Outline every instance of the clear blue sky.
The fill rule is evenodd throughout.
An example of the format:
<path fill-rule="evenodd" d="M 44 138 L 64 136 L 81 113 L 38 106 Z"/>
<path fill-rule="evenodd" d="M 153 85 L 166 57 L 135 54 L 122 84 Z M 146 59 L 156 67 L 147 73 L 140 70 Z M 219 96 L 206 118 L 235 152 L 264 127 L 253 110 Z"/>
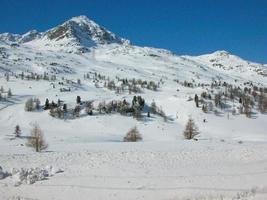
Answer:
<path fill-rule="evenodd" d="M 31 29 L 36 29 L 39 31 L 44 31 L 57 25 L 74 16 L 85 15 L 120 36 L 129 39 L 136 45 L 158 47 L 168 49 L 180 55 L 182 54 L 197 55 L 212 52 L 218 50 L 225 50 L 249 60 L 267 64 L 267 0 L 157 0 L 49 0 L 0 0 L 0 32 L 24 33 Z"/>

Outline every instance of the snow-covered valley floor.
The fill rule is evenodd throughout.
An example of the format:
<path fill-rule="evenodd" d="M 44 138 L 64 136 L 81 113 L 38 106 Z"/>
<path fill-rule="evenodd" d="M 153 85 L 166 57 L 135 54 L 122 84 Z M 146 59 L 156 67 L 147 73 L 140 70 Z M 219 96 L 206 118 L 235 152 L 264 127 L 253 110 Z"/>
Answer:
<path fill-rule="evenodd" d="M 24 184 L 15 188 L 12 183 L 12 178 L 7 178 L 1 181 L 0 188 L 0 199 L 15 199 L 19 197 L 44 200 L 51 199 L 63 200 L 70 199 L 136 199 L 171 199 L 175 200 L 194 199 L 250 199 L 265 200 L 267 195 L 267 152 L 266 143 L 247 142 L 240 144 L 236 142 L 209 140 L 202 140 L 198 141 L 160 142 L 126 143 L 96 143 L 76 146 L 69 146 L 69 150 L 63 151 L 21 154 L 6 154 L 0 156 L 0 163 L 5 170 L 14 167 L 43 167 L 51 164 L 65 171 L 52 177 L 47 180 L 38 182 L 32 185 Z"/>

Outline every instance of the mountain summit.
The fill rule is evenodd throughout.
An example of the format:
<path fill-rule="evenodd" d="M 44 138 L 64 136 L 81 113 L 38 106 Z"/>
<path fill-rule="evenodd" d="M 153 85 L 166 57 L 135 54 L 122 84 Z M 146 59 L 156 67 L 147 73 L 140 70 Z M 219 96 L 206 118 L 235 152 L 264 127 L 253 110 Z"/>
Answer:
<path fill-rule="evenodd" d="M 92 45 L 93 43 L 96 44 L 104 44 L 117 43 L 122 44 L 127 41 L 117 36 L 113 33 L 102 27 L 93 21 L 89 19 L 85 16 L 80 16 L 72 18 L 61 25 L 58 26 L 48 31 L 43 36 L 51 40 L 58 41 L 64 39 L 72 39 L 84 46 Z"/>
<path fill-rule="evenodd" d="M 99 25 L 87 17 L 82 15 L 70 19 L 62 24 L 55 27 L 45 32 L 40 33 L 35 30 L 26 33 L 22 35 L 7 33 L 0 34 L 0 41 L 7 43 L 15 43 L 22 44 L 27 43 L 41 47 L 41 46 L 50 47 L 62 47 L 66 50 L 70 52 L 77 50 L 84 51 L 91 47 L 98 45 L 115 43 L 118 44 L 129 44 L 130 41 L 119 37 L 105 28 Z M 78 47 L 74 50 L 73 47 Z"/>

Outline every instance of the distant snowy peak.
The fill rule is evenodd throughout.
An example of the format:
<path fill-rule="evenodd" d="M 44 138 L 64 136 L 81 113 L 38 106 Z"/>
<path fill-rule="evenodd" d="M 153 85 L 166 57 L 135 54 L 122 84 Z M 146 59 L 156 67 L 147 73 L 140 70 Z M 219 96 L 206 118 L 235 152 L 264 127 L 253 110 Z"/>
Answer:
<path fill-rule="evenodd" d="M 267 75 L 267 70 L 264 66 L 263 64 L 256 63 L 248 61 L 245 60 L 237 56 L 230 53 L 230 52 L 225 51 L 221 50 L 223 51 L 216 51 L 210 54 L 207 54 L 194 57 L 194 59 L 205 64 L 205 65 L 222 70 L 237 72 L 241 72 L 241 73 L 250 71 L 251 72 L 255 72 L 266 77 Z"/>
<path fill-rule="evenodd" d="M 123 44 L 127 42 L 128 41 L 117 36 L 113 33 L 104 28 L 97 24 L 93 21 L 89 19 L 85 16 L 78 16 L 80 17 L 75 17 L 52 29 L 44 33 L 44 37 L 48 39 L 48 40 L 59 41 L 65 39 L 69 39 L 76 42 L 81 45 L 86 47 L 90 47 L 91 45 L 98 44 L 107 44 L 114 43 Z"/>
<path fill-rule="evenodd" d="M 7 33 L 0 34 L 0 41 L 2 41 L 9 44 L 16 43 L 25 43 L 36 39 L 41 37 L 42 34 L 35 30 L 31 30 L 33 31 L 30 31 L 22 35 L 17 34 Z"/>
<path fill-rule="evenodd" d="M 32 30 L 28 32 L 22 35 L 22 36 L 19 40 L 20 43 L 24 43 L 29 42 L 36 39 L 40 38 L 42 35 L 42 34 L 35 30 Z"/>
<path fill-rule="evenodd" d="M 1 34 L 0 35 L 0 41 L 6 42 L 7 43 L 18 42 L 18 41 L 21 37 L 21 35 L 17 34 L 7 33 L 3 33 Z"/>

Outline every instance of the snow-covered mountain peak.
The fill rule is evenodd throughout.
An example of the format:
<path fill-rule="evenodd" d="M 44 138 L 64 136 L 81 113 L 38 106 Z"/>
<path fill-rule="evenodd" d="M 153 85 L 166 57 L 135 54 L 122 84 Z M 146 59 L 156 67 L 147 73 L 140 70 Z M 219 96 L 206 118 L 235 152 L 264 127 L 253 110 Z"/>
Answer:
<path fill-rule="evenodd" d="M 4 33 L 0 34 L 0 41 L 4 42 L 8 44 L 19 43 L 25 43 L 36 39 L 41 37 L 41 33 L 40 33 L 36 30 L 32 30 L 22 35 L 10 33 Z"/>
<path fill-rule="evenodd" d="M 221 57 L 225 56 L 229 56 L 231 53 L 227 51 L 223 50 L 219 50 L 217 51 L 213 52 L 215 53 L 211 53 L 216 56 L 221 56 Z"/>
<path fill-rule="evenodd" d="M 18 44 L 25 44 L 37 47 L 38 49 L 42 49 L 57 50 L 68 52 L 86 52 L 91 47 L 99 45 L 108 44 L 116 44 L 129 45 L 130 41 L 119 37 L 105 28 L 99 25 L 92 20 L 87 17 L 83 15 L 81 16 L 74 17 L 59 25 L 47 31 L 41 33 L 35 30 L 30 31 L 22 35 L 17 34 L 7 33 L 0 34 L 0 41 L 9 44 L 17 43 Z"/>
<path fill-rule="evenodd" d="M 264 65 L 257 63 L 251 62 L 243 59 L 238 56 L 234 55 L 229 52 L 222 50 L 218 51 L 216 51 L 210 54 L 207 54 L 194 57 L 189 56 L 188 58 L 195 60 L 198 62 L 200 62 L 204 65 L 209 66 L 216 69 L 221 71 L 222 72 L 228 71 L 229 72 L 240 73 L 244 73 L 245 72 L 249 74 L 257 73 L 265 77 L 267 76 L 267 70 L 263 67 Z"/>
<path fill-rule="evenodd" d="M 40 33 L 36 30 L 32 30 L 28 32 L 24 34 L 23 34 L 19 40 L 20 43 L 24 43 L 29 42 L 33 40 L 37 39 L 41 37 L 41 33 Z"/>
<path fill-rule="evenodd" d="M 92 20 L 90 20 L 87 16 L 83 15 L 81 15 L 79 16 L 73 17 L 69 20 L 67 21 L 74 21 L 74 22 L 82 24 L 82 23 L 87 24 L 94 24 L 96 26 L 100 26 Z"/>
<path fill-rule="evenodd" d="M 3 33 L 1 34 L 0 35 L 0 41 L 4 41 L 4 42 L 8 43 L 12 42 L 10 43 L 15 42 L 20 38 L 22 37 L 18 34 L 7 33 Z"/>
<path fill-rule="evenodd" d="M 206 77 L 207 71 L 211 71 L 210 76 L 211 77 L 218 72 L 220 74 L 227 74 L 227 76 L 232 76 L 232 73 L 237 73 L 250 78 L 253 75 L 267 76 L 267 70 L 264 65 L 247 61 L 224 50 L 216 51 L 212 53 L 199 56 L 179 56 L 167 50 L 129 45 L 129 41 L 119 37 L 83 15 L 74 17 L 55 27 L 45 32 L 39 32 L 35 30 L 30 31 L 22 35 L 7 33 L 0 34 L 0 56 L 3 60 L 0 66 L 4 70 L 10 70 L 11 65 L 14 69 L 15 61 L 18 68 L 28 68 L 32 69 L 32 66 L 38 66 L 43 66 L 47 65 L 45 58 L 53 52 L 53 56 L 67 53 L 82 54 L 90 61 L 95 62 L 95 58 L 100 62 L 112 62 L 116 64 L 131 66 L 141 65 L 145 67 L 153 65 L 162 68 L 167 66 L 173 69 L 179 69 L 179 71 L 184 71 L 193 72 L 197 71 L 200 65 Z M 72 61 L 67 61 L 68 65 L 72 65 L 73 60 L 77 60 L 77 64 L 83 58 L 73 57 Z M 57 59 L 59 64 L 61 61 L 54 57 L 53 64 Z M 201 77 L 201 70 L 196 77 Z M 24 57 L 27 62 L 24 63 L 22 57 Z M 37 68 L 41 72 L 43 67 Z M 176 74 L 176 71 L 169 74 L 172 75 Z M 183 66 L 189 66 L 187 69 Z M 186 76 L 191 77 L 188 73 Z M 74 66 L 78 66 L 75 62 Z"/>
<path fill-rule="evenodd" d="M 94 47 L 98 45 L 109 44 L 118 44 L 127 45 L 131 43 L 127 40 L 119 37 L 105 28 L 99 25 L 85 16 L 77 16 L 79 17 L 74 17 L 68 20 L 62 24 L 55 27 L 47 31 L 42 33 L 38 33 L 37 31 L 30 32 L 22 36 L 27 36 L 23 41 L 22 39 L 18 42 L 23 43 L 27 43 L 27 45 L 34 46 L 39 49 L 56 50 L 72 53 L 70 52 L 85 52 L 89 51 L 89 48 Z"/>
<path fill-rule="evenodd" d="M 89 19 L 85 16 L 77 16 L 79 17 L 74 17 L 60 25 L 48 31 L 44 34 L 44 37 L 50 40 L 56 41 L 65 40 L 63 39 L 71 40 L 75 43 L 85 47 L 90 47 L 94 45 L 101 44 L 106 44 L 115 43 L 122 44 L 126 41 L 125 40 L 117 36 L 113 33 Z"/>

